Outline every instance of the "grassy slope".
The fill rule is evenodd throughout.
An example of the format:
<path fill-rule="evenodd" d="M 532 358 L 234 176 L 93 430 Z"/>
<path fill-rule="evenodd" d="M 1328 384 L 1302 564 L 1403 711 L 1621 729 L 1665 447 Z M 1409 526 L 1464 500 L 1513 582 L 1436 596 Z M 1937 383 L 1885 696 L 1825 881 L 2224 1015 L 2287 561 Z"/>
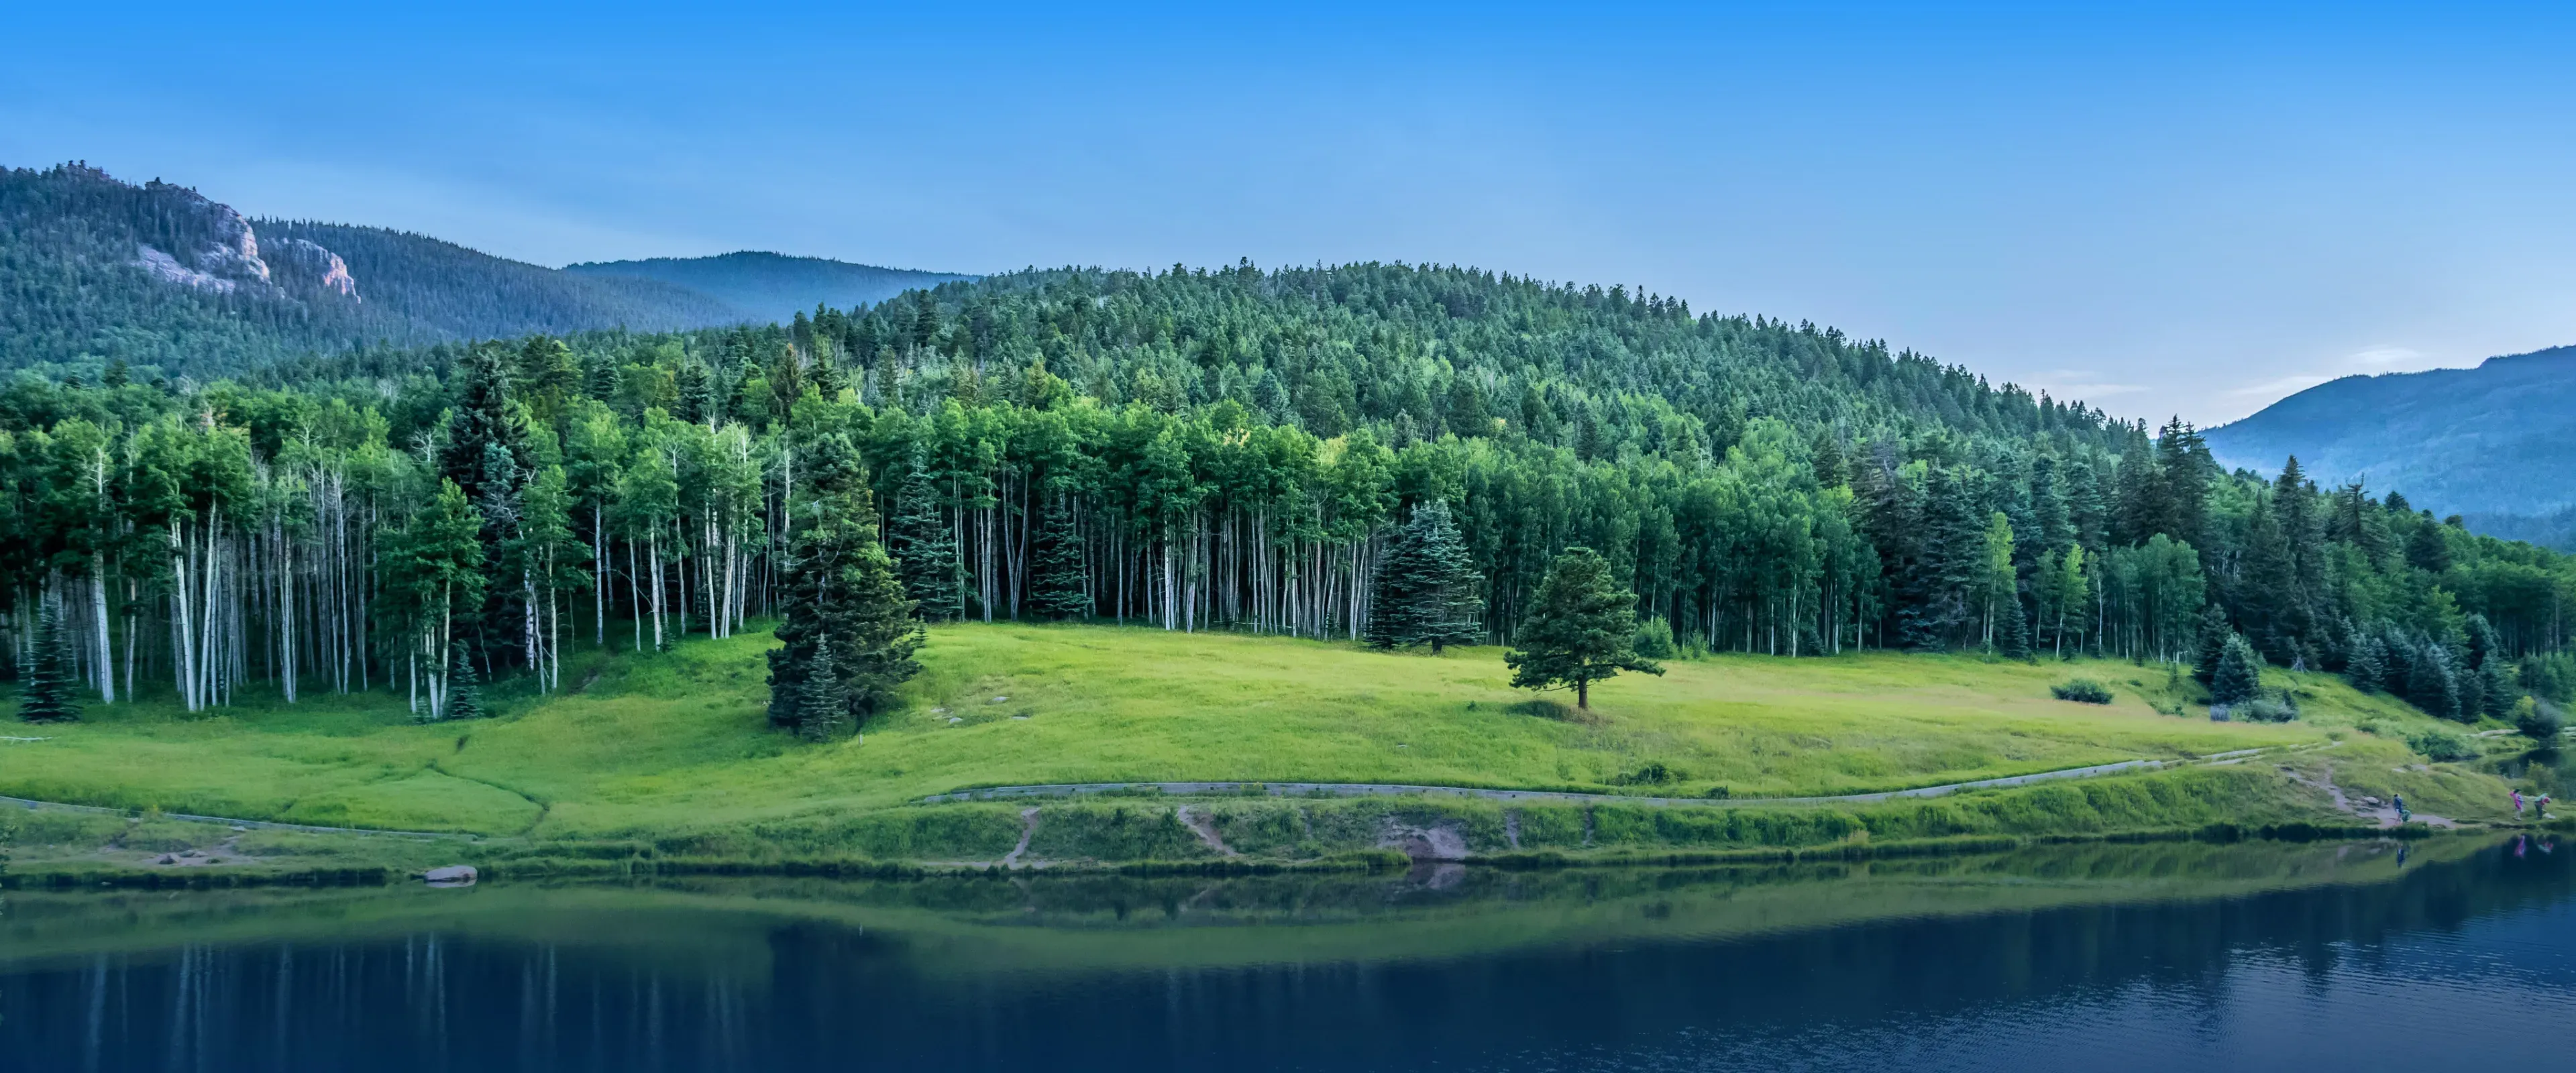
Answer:
<path fill-rule="evenodd" d="M 592 682 L 580 695 L 502 703 L 504 718 L 470 725 L 410 726 L 397 700 L 321 696 L 190 719 L 161 703 L 93 708 L 86 723 L 44 731 L 53 741 L 0 746 L 0 794 L 326 824 L 580 838 L 741 828 L 877 809 L 964 785 L 1187 779 L 1384 782 L 1603 790 L 1650 761 L 1682 773 L 1682 782 L 1644 791 L 1684 797 L 1723 784 L 1738 798 L 1849 793 L 1976 779 L 2141 757 L 2189 756 L 2257 746 L 2323 744 L 2332 732 L 2364 724 L 2398 733 L 2432 721 L 2322 676 L 2281 677 L 2307 694 L 2305 720 L 2284 726 L 2222 724 L 2158 714 L 2168 676 L 2118 663 L 2017 665 L 1967 657 L 1872 654 L 1796 661 L 1732 656 L 1673 663 L 1665 678 L 1624 677 L 1596 691 L 1598 716 L 1582 720 L 1508 689 L 1496 649 L 1392 657 L 1319 642 L 1108 627 L 968 625 L 936 630 L 906 709 L 873 723 L 862 740 L 804 747 L 765 729 L 762 634 L 687 643 L 668 655 L 584 654 L 567 679 Z M 2048 700 L 2046 686 L 2075 672 L 2110 680 L 2122 697 L 2107 709 Z M 2347 752 L 2384 775 L 2411 757 L 2364 735 Z M 2460 785 L 2457 803 L 2472 806 L 2484 786 Z"/>

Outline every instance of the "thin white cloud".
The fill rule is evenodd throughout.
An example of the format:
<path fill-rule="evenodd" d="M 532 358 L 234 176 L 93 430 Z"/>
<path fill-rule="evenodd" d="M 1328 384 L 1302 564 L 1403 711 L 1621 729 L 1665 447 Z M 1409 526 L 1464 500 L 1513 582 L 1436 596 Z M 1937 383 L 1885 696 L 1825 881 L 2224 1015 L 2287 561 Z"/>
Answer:
<path fill-rule="evenodd" d="M 2146 386 L 2100 381 L 2098 370 L 2046 370 L 2035 374 L 2023 385 L 2035 391 L 2043 391 L 2060 400 L 2088 400 L 2147 391 Z"/>
<path fill-rule="evenodd" d="M 2417 362 L 2427 357 L 2423 352 L 2404 346 L 2375 346 L 2358 351 L 2346 357 L 2347 364 L 2357 367 L 2382 369 L 2401 364 Z"/>

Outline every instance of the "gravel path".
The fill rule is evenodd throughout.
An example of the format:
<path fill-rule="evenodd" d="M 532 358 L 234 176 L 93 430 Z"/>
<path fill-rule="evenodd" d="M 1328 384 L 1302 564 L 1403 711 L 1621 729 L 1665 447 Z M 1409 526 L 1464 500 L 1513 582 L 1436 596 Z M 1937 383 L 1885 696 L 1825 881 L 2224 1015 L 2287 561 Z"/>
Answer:
<path fill-rule="evenodd" d="M 1894 799 L 1936 797 L 1970 789 L 2018 786 L 2037 782 L 2205 763 L 2235 763 L 2264 750 L 2243 750 L 2210 756 L 2200 761 L 2136 760 L 2006 777 L 1883 792 L 1835 796 L 1715 799 L 1651 797 L 1557 791 L 1534 791 L 1398 784 L 1273 782 L 1140 782 L 1031 785 L 972 789 L 925 797 L 923 803 L 1067 796 L 1124 791 L 1156 791 L 1177 796 L 1239 795 L 1257 790 L 1272 796 L 1362 797 L 1426 794 L 1508 801 L 1545 801 L 1575 803 L 1623 803 L 1662 807 L 1686 806 L 1725 807 L 1875 802 Z"/>

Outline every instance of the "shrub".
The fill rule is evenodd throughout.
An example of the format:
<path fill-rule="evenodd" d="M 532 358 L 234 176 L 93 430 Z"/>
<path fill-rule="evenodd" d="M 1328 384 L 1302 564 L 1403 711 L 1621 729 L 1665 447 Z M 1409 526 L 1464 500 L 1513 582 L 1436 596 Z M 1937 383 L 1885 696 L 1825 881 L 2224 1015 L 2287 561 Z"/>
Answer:
<path fill-rule="evenodd" d="M 2096 680 L 2078 677 L 2051 687 L 2051 693 L 2057 699 L 2074 702 L 2102 705 L 2113 703 L 2114 695 L 2112 690 Z"/>
<path fill-rule="evenodd" d="M 2463 736 L 2437 730 L 2429 730 L 2409 737 L 2408 744 L 2413 750 L 2435 762 L 2454 762 L 2470 759 L 2478 755 L 2475 745 Z"/>
<path fill-rule="evenodd" d="M 1677 780 L 1681 775 L 1660 762 L 1649 762 L 1632 771 L 1617 777 L 1616 782 L 1623 785 L 1665 785 Z"/>
<path fill-rule="evenodd" d="M 1632 647 L 1636 654 L 1651 659 L 1668 659 L 1676 656 L 1677 648 L 1673 632 L 1668 621 L 1660 616 L 1649 618 L 1639 625 Z"/>
<path fill-rule="evenodd" d="M 2566 723 L 2564 712 L 2554 704 L 2534 698 L 2524 698 L 2514 707 L 2515 726 L 2523 735 L 2538 740 L 2545 741 L 2557 738 L 2564 731 Z"/>
<path fill-rule="evenodd" d="M 2293 701 L 2265 697 L 2246 702 L 2233 708 L 2232 713 L 2237 719 L 2250 722 L 2281 723 L 2297 719 L 2300 712 Z"/>

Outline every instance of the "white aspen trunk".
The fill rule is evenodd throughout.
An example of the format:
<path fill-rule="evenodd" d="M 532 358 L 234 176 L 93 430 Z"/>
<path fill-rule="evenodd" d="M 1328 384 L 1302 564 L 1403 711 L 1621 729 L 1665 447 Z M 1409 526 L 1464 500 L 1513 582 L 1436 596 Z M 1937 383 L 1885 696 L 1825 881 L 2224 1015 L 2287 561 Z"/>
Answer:
<path fill-rule="evenodd" d="M 103 703 L 114 703 L 116 699 L 114 672 L 115 667 L 107 608 L 105 569 L 103 556 L 93 555 L 90 581 L 92 614 L 95 624 L 97 664 L 97 680 L 101 690 Z"/>
<path fill-rule="evenodd" d="M 277 536 L 280 571 L 278 618 L 280 643 L 279 669 L 282 694 L 285 701 L 291 704 L 297 700 L 297 667 L 294 626 L 295 620 L 293 551 L 291 542 L 285 539 L 281 528 Z"/>
<path fill-rule="evenodd" d="M 628 543 L 631 623 L 635 631 L 634 651 L 642 652 L 643 604 L 640 597 L 636 549 L 635 543 L 630 539 Z"/>
<path fill-rule="evenodd" d="M 183 537 L 182 524 L 174 520 L 170 537 L 173 580 L 173 671 L 185 710 L 194 713 L 201 707 L 196 689 L 197 677 L 194 665 L 193 585 L 189 566 L 193 556 L 192 537 Z"/>
<path fill-rule="evenodd" d="M 661 558 L 658 552 L 658 526 L 648 533 L 647 552 L 651 575 L 652 595 L 653 632 L 656 651 L 661 651 L 666 645 L 664 633 L 664 578 Z"/>
<path fill-rule="evenodd" d="M 605 648 L 605 591 L 607 584 L 605 561 L 606 557 L 606 537 L 604 529 L 604 504 L 594 503 L 594 528 L 592 545 L 593 581 L 595 604 L 595 645 Z"/>

